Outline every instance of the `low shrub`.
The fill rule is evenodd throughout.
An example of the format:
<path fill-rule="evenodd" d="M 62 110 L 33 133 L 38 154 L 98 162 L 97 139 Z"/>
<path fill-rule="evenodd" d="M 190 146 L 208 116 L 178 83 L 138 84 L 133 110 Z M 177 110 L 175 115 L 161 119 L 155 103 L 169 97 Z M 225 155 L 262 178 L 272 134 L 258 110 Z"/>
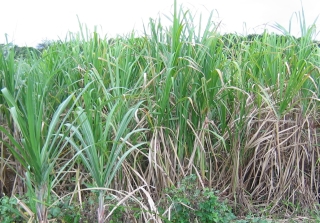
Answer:
<path fill-rule="evenodd" d="M 170 208 L 166 210 L 162 209 L 162 213 L 167 215 L 165 221 L 168 222 L 182 223 L 193 222 L 209 223 L 210 222 L 219 223 L 230 222 L 236 218 L 231 209 L 225 202 L 220 201 L 218 197 L 215 192 L 211 188 L 206 188 L 202 189 L 198 188 L 196 180 L 197 180 L 196 175 L 190 175 L 181 181 L 180 185 L 177 187 L 172 187 L 167 189 L 166 192 L 167 197 L 169 197 L 169 203 L 171 202 Z M 168 203 L 167 199 L 164 203 Z"/>

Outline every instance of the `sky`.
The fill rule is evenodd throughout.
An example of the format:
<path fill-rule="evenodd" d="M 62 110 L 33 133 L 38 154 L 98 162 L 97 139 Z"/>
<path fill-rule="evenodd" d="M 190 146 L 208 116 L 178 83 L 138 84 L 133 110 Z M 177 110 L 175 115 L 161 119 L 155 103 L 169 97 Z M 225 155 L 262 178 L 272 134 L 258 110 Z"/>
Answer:
<path fill-rule="evenodd" d="M 161 21 L 165 26 L 169 26 L 170 22 L 165 16 L 170 16 L 173 11 L 173 6 L 174 0 L 54 0 L 0 0 L 0 43 L 6 43 L 6 37 L 8 41 L 20 46 L 34 46 L 46 40 L 55 40 L 59 39 L 64 40 L 69 32 L 76 33 L 80 31 L 78 17 L 81 24 L 86 25 L 92 33 L 96 27 L 101 36 L 113 37 L 119 35 L 125 35 L 135 30 L 135 33 L 142 34 L 143 29 L 143 25 L 148 26 L 149 18 L 157 19 L 161 16 Z M 277 22 L 288 30 L 290 20 L 293 27 L 292 34 L 298 36 L 300 35 L 299 21 L 295 15 L 301 11 L 301 2 L 303 7 L 307 26 L 315 24 L 318 33 L 320 29 L 320 18 L 314 23 L 317 17 L 320 13 L 320 0 L 177 0 L 177 4 L 182 6 L 197 15 L 202 15 L 202 20 L 207 20 L 209 14 L 213 11 L 213 22 L 219 25 L 217 30 L 221 33 L 237 33 L 243 35 L 254 33 L 261 33 L 265 28 L 272 32 L 277 32 L 272 26 Z M 316 38 L 320 40 L 320 33 Z"/>

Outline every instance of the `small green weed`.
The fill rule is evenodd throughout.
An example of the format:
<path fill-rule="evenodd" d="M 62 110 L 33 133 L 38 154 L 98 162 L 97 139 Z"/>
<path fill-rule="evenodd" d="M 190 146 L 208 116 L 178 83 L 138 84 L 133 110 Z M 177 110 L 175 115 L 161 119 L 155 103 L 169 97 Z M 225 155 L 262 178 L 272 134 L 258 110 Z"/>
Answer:
<path fill-rule="evenodd" d="M 0 222 L 4 223 L 19 222 L 23 222 L 23 218 L 22 215 L 17 208 L 17 198 L 5 196 L 0 199 Z"/>
<path fill-rule="evenodd" d="M 61 220 L 66 223 L 73 223 L 80 222 L 81 214 L 81 209 L 79 205 L 71 204 L 69 202 L 65 202 L 61 201 L 62 202 L 58 202 L 58 204 L 51 208 L 49 210 L 48 218 L 51 219 L 57 219 Z"/>
<path fill-rule="evenodd" d="M 274 221 L 267 220 L 260 217 L 258 217 L 251 215 L 247 215 L 245 219 L 238 220 L 235 222 L 240 223 L 270 223 Z"/>
<path fill-rule="evenodd" d="M 119 200 L 112 196 L 106 196 L 106 198 L 108 205 L 108 210 L 109 212 L 113 210 L 116 206 L 116 209 L 113 211 L 111 216 L 107 219 L 109 223 L 127 222 L 126 219 L 129 218 L 139 219 L 139 217 L 141 214 L 142 210 L 138 207 L 136 203 L 130 199 L 127 200 L 127 201 L 120 205 L 118 205 Z"/>
<path fill-rule="evenodd" d="M 229 207 L 225 203 L 220 201 L 213 190 L 208 188 L 200 189 L 197 186 L 196 179 L 196 175 L 191 175 L 182 180 L 178 188 L 172 187 L 167 189 L 166 193 L 170 198 L 172 203 L 171 208 L 171 214 L 166 221 L 179 223 L 196 222 L 206 223 L 212 222 L 219 223 L 230 222 L 236 218 Z"/>

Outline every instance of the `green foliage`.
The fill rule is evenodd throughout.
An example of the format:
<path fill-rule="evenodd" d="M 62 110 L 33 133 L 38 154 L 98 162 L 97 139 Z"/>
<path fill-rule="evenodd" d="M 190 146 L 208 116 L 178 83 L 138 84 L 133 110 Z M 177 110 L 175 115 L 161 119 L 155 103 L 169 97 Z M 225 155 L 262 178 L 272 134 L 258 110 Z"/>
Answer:
<path fill-rule="evenodd" d="M 163 203 L 169 202 L 170 206 L 170 210 L 166 210 L 167 214 L 169 212 L 171 216 L 167 217 L 163 217 L 165 222 L 187 223 L 191 222 L 208 223 L 227 223 L 231 222 L 242 223 L 267 223 L 271 221 L 258 217 L 252 216 L 248 216 L 244 219 L 237 219 L 232 210 L 226 203 L 220 200 L 216 193 L 212 189 L 208 188 L 199 188 L 196 175 L 192 174 L 183 179 L 180 183 L 178 187 L 173 187 L 166 189 L 166 197 L 169 197 Z M 164 213 L 165 209 L 161 207 L 161 212 Z"/>
<path fill-rule="evenodd" d="M 3 132 L 9 139 L 11 144 L 0 139 L 7 147 L 17 161 L 27 170 L 25 174 L 25 182 L 28 189 L 27 193 L 30 200 L 31 209 L 38 214 L 38 221 L 46 219 L 46 203 L 50 203 L 50 191 L 52 187 L 58 180 L 59 173 L 55 178 L 50 178 L 55 166 L 57 160 L 67 144 L 64 141 L 65 134 L 69 131 L 63 127 L 72 110 L 68 110 L 63 119 L 61 119 L 62 113 L 66 111 L 71 103 L 71 108 L 76 104 L 71 101 L 76 97 L 73 93 L 63 101 L 49 114 L 46 110 L 50 103 L 46 99 L 50 85 L 50 80 L 38 73 L 34 74 L 30 73 L 27 78 L 26 84 L 23 88 L 23 94 L 19 100 L 15 100 L 14 96 L 8 88 L 3 88 L 1 91 L 5 99 L 12 118 L 16 126 L 15 131 L 21 134 L 19 138 L 2 126 L 0 126 L 0 132 Z M 58 170 L 62 172 L 66 165 Z"/>
<path fill-rule="evenodd" d="M 130 198 L 126 203 L 126 205 L 120 204 L 122 205 L 118 205 L 118 200 L 110 197 L 106 197 L 106 199 L 108 203 L 108 210 L 109 212 L 113 210 L 112 215 L 108 218 L 108 222 L 113 223 L 122 222 L 126 222 L 126 220 L 128 217 L 129 216 L 135 219 L 138 219 L 142 211 L 135 203 L 130 201 Z M 114 210 L 112 209 L 117 208 Z"/>
<path fill-rule="evenodd" d="M 235 222 L 238 223 L 271 223 L 276 222 L 278 221 L 269 220 L 259 217 L 258 217 L 251 215 L 247 215 L 245 218 L 245 219 L 236 220 Z"/>
<path fill-rule="evenodd" d="M 3 196 L 0 200 L 0 222 L 4 223 L 21 222 L 24 220 L 22 216 L 22 215 L 17 208 L 17 199 L 13 197 Z"/>
<path fill-rule="evenodd" d="M 55 206 L 49 209 L 48 218 L 49 219 L 53 219 L 62 220 L 62 222 L 69 223 L 75 223 L 80 222 L 80 219 L 83 218 L 82 212 L 81 214 L 81 209 L 79 205 L 79 204 L 70 203 L 69 201 L 64 201 L 66 202 L 61 201 L 57 203 L 56 202 Z"/>
<path fill-rule="evenodd" d="M 166 190 L 166 192 L 172 203 L 171 210 L 171 217 L 169 217 L 169 221 L 179 223 L 195 222 L 208 223 L 212 222 L 219 223 L 226 223 L 231 221 L 235 219 L 235 216 L 230 208 L 226 203 L 220 201 L 212 189 L 206 188 L 202 189 L 198 188 L 196 180 L 196 175 L 190 175 L 182 180 L 180 184 L 177 188 L 173 187 Z"/>
<path fill-rule="evenodd" d="M 233 34 L 220 35 L 210 16 L 204 30 L 195 22 L 194 15 L 175 4 L 171 27 L 165 29 L 159 20 L 150 20 L 149 31 L 145 30 L 145 36 L 137 38 L 134 33 L 111 40 L 100 38 L 96 30 L 92 35 L 80 25 L 81 33 L 68 36 L 69 40 L 43 43 L 38 46 L 41 53 L 25 48 L 18 48 L 11 44 L 0 46 L 0 111 L 5 120 L 1 120 L 0 130 L 5 136 L 0 138 L 5 148 L 23 168 L 21 175 L 27 188 L 30 210 L 45 213 L 48 206 L 49 218 L 61 218 L 64 213 L 66 223 L 78 219 L 80 207 L 62 204 L 52 206 L 57 196 L 51 196 L 62 178 L 66 194 L 74 185 L 74 181 L 67 178 L 68 168 L 73 169 L 73 159 L 81 169 L 82 180 L 77 181 L 79 188 L 93 188 L 100 195 L 95 201 L 99 206 L 100 223 L 103 221 L 105 207 L 114 207 L 105 197 L 108 190 L 133 190 L 143 185 L 156 187 L 153 195 L 157 198 L 163 189 L 180 181 L 182 176 L 196 168 L 202 179 L 216 180 L 215 184 L 229 192 L 236 205 L 261 206 L 265 202 L 271 211 L 281 206 L 289 210 L 302 211 L 297 202 L 309 207 L 314 186 L 302 188 L 305 194 L 299 195 L 302 186 L 318 184 L 317 157 L 310 159 L 315 154 L 320 154 L 317 146 L 319 117 L 319 48 L 312 39 L 314 28 L 303 29 L 303 36 L 298 39 L 287 34 L 279 35 L 265 32 L 261 35 L 240 36 Z M 170 222 L 224 222 L 235 218 L 226 204 L 220 201 L 214 192 L 208 188 L 198 189 L 194 175 L 182 180 L 178 187 L 168 189 L 167 194 L 171 197 Z M 129 212 L 128 206 L 119 206 L 110 218 L 112 222 Z M 242 192 L 252 202 L 237 201 Z M 6 165 L 7 157 L 0 159 L 2 167 Z M 144 213 L 157 212 L 151 208 Z M 96 206 L 89 206 L 96 213 Z M 239 184 L 246 188 L 238 190 Z"/>

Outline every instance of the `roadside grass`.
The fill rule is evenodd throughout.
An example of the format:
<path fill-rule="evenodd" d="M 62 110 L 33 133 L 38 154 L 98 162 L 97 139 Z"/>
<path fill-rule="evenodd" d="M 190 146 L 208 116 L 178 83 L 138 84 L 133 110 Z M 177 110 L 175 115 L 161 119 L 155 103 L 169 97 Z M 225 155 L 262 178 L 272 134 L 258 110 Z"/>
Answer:
<path fill-rule="evenodd" d="M 0 51 L 0 112 L 1 148 L 0 171 L 1 193 L 18 197 L 20 202 L 14 203 L 3 198 L 6 206 L 15 205 L 24 220 L 43 222 L 63 218 L 61 213 L 68 213 L 66 222 L 85 222 L 86 217 L 88 221 L 105 222 L 128 222 L 133 219 L 137 222 L 186 222 L 196 219 L 200 222 L 266 222 L 269 217 L 288 218 L 302 216 L 311 221 L 311 210 L 318 210 L 319 166 L 319 47 L 314 40 L 315 26 L 306 27 L 302 20 L 303 37 L 295 38 L 282 27 L 278 26 L 284 35 L 266 33 L 244 37 L 233 34 L 222 35 L 217 32 L 217 24 L 212 24 L 210 17 L 203 31 L 193 21 L 195 16 L 175 3 L 172 16 L 172 27 L 163 27 L 160 20 L 150 20 L 143 37 L 138 37 L 133 33 L 113 39 L 101 38 L 95 30 L 92 35 L 80 22 L 80 33 L 68 35 L 65 41 L 53 42 L 39 54 L 31 52 L 24 57 L 15 58 L 14 50 Z M 213 206 L 219 210 L 207 213 Z M 235 219 L 233 215 L 248 217 Z M 6 214 L 10 208 L 0 210 Z M 192 177 L 192 183 L 185 182 Z M 183 212 L 184 219 L 178 217 Z"/>

